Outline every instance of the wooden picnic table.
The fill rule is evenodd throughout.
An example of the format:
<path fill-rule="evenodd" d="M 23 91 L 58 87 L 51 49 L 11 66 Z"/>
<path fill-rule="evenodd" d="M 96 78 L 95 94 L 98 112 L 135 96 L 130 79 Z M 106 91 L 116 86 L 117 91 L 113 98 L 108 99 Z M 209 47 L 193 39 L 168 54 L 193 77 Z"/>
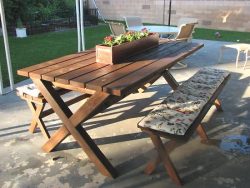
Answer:
<path fill-rule="evenodd" d="M 103 175 L 115 178 L 118 175 L 115 169 L 85 130 L 80 124 L 119 101 L 128 95 L 135 92 L 146 84 L 155 82 L 159 77 L 163 76 L 171 87 L 175 89 L 177 85 L 174 77 L 170 74 L 169 69 L 178 62 L 201 48 L 204 44 L 180 42 L 162 42 L 159 46 L 136 55 L 119 64 L 113 65 L 109 65 L 95 62 L 95 50 L 90 50 L 83 52 L 69 55 L 18 70 L 18 74 L 24 76 L 31 78 L 44 97 L 59 117 L 63 124 L 42 147 L 44 151 L 49 152 L 62 142 L 65 138 L 71 134 L 77 142 L 86 153 L 91 161 L 95 163 L 96 166 Z M 81 105 L 77 111 L 73 113 L 55 90 L 53 85 L 70 90 L 89 94 L 91 95 L 85 103 Z"/>

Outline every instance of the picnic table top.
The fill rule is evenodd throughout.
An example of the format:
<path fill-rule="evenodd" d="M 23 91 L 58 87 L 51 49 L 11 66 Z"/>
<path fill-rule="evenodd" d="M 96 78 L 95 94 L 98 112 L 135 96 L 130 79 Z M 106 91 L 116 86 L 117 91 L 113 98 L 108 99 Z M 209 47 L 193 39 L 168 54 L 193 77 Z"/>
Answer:
<path fill-rule="evenodd" d="M 100 63 L 96 63 L 95 58 L 96 57 L 95 50 L 90 50 L 83 52 L 69 55 L 18 70 L 18 74 L 24 76 L 34 79 L 40 79 L 52 82 L 66 85 L 70 85 L 75 87 L 84 88 L 96 91 L 101 91 L 120 96 L 137 87 L 144 82 L 151 79 L 154 75 L 160 75 L 165 70 L 172 67 L 176 63 L 201 48 L 204 44 L 181 42 L 175 42 L 162 43 L 158 46 L 152 49 L 150 49 L 127 59 L 119 64 L 111 65 Z"/>

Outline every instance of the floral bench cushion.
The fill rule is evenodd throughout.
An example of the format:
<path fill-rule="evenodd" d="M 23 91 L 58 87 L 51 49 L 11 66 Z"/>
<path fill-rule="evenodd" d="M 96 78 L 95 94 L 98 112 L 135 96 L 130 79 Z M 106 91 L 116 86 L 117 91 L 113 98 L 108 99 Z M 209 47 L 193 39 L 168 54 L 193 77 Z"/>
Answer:
<path fill-rule="evenodd" d="M 172 93 L 161 103 L 164 104 L 165 104 L 168 109 L 171 109 L 179 112 L 186 113 L 192 113 L 195 111 L 200 111 L 201 106 L 205 105 L 205 103 L 206 101 L 200 98 L 180 92 L 181 91 L 177 91 Z"/>
<path fill-rule="evenodd" d="M 184 85 L 181 85 L 178 90 L 179 91 L 182 93 L 189 95 L 191 95 L 202 99 L 206 101 L 209 99 L 212 94 L 216 89 L 218 87 L 207 86 L 209 85 L 197 83 L 191 81 L 189 82 L 185 82 Z"/>
<path fill-rule="evenodd" d="M 42 97 L 42 95 L 40 91 L 35 85 L 36 84 L 31 83 L 33 84 L 29 84 L 22 86 L 16 88 L 16 89 L 20 95 L 27 94 L 25 95 L 29 95 L 33 97 Z M 60 88 L 55 86 L 53 86 L 57 91 L 61 89 Z"/>
<path fill-rule="evenodd" d="M 175 135 L 184 135 L 188 129 L 197 117 L 204 106 L 225 78 L 229 75 L 228 71 L 221 70 L 209 68 L 207 68 L 197 72 L 195 75 L 178 87 L 178 89 L 168 95 L 164 101 L 153 110 L 144 118 L 139 122 L 138 127 L 146 127 L 155 130 Z"/>
<path fill-rule="evenodd" d="M 41 95 L 40 89 L 39 91 L 36 86 L 33 84 L 28 84 L 20 87 L 17 87 L 16 89 L 20 94 L 21 95 L 25 94 L 29 95 L 33 97 L 40 97 Z"/>

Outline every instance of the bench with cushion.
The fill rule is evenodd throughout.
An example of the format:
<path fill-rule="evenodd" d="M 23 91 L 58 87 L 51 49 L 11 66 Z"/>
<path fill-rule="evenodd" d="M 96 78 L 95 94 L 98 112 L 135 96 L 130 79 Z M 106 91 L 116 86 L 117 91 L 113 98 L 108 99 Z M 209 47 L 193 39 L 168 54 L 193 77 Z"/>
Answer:
<path fill-rule="evenodd" d="M 201 123 L 202 120 L 212 105 L 215 104 L 218 111 L 222 111 L 220 102 L 217 98 L 230 76 L 229 72 L 222 70 L 206 68 L 199 71 L 196 74 L 179 86 L 165 98 L 165 100 L 154 109 L 144 118 L 138 123 L 138 127 L 149 135 L 159 155 L 156 161 L 148 163 L 145 171 L 148 175 L 152 173 L 158 163 L 163 162 L 164 165 L 171 179 L 180 186 L 182 184 L 181 180 L 169 156 L 169 152 L 176 143 L 181 143 L 178 141 L 186 141 L 191 137 L 195 129 L 203 141 L 208 139 L 206 132 Z M 161 137 L 169 138 L 170 140 L 167 144 L 163 144 Z"/>
<path fill-rule="evenodd" d="M 42 119 L 43 118 L 50 115 L 54 113 L 53 109 L 51 108 L 44 110 L 45 106 L 47 103 L 46 99 L 42 96 L 41 92 L 38 90 L 34 84 L 29 84 L 16 88 L 16 94 L 22 99 L 26 101 L 32 113 L 33 117 L 29 128 L 29 132 L 34 133 L 37 127 L 38 126 L 40 130 L 46 139 L 50 139 L 50 135 Z M 75 96 L 65 103 L 69 106 L 74 104 L 90 96 L 89 94 L 81 94 L 83 95 Z M 55 86 L 56 91 L 61 95 L 63 95 L 71 91 L 69 90 L 64 89 L 56 87 Z"/>

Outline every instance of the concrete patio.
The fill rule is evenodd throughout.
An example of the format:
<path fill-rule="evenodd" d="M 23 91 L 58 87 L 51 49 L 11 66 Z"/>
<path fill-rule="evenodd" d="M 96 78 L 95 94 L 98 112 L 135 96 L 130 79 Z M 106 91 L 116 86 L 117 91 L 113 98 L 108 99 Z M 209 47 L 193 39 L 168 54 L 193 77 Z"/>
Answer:
<path fill-rule="evenodd" d="M 58 151 L 50 153 L 45 153 L 40 149 L 45 140 L 41 133 L 30 134 L 27 130 L 31 119 L 31 113 L 26 103 L 17 97 L 14 92 L 0 97 L 0 117 L 1 121 L 0 132 L 0 159 L 0 187 L 19 187 L 23 188 L 30 187 L 115 187 L 132 187 L 178 187 L 171 181 L 162 165 L 158 167 L 156 172 L 149 177 L 142 172 L 146 163 L 156 155 L 151 140 L 137 128 L 137 122 L 151 110 L 155 105 L 159 104 L 170 89 L 162 77 L 144 93 L 131 95 L 85 123 L 83 125 L 118 171 L 120 176 L 116 179 L 110 179 L 100 174 L 71 136 L 65 142 L 58 147 Z M 228 136 L 233 135 L 250 136 L 250 62 L 246 65 L 246 70 L 242 69 L 243 59 L 239 62 L 240 67 L 236 70 L 235 65 L 236 52 L 232 50 L 226 51 L 223 62 L 218 63 L 220 45 L 227 44 L 223 42 L 193 40 L 205 44 L 205 47 L 183 61 L 188 64 L 188 68 L 179 70 L 171 70 L 179 82 L 186 80 L 201 68 L 210 66 L 228 70 L 232 72 L 231 78 L 220 97 L 225 112 L 216 112 L 213 106 L 203 121 L 209 137 L 213 139 L 223 140 Z M 212 187 L 235 188 L 249 188 L 250 151 L 249 140 L 245 145 L 238 140 L 230 144 L 242 146 L 241 151 L 226 151 L 220 144 L 211 146 L 201 144 L 197 135 L 194 135 L 192 139 L 172 152 L 171 157 L 184 183 L 184 187 L 190 187 L 208 188 Z M 45 119 L 50 131 L 56 130 L 61 123 L 55 114 Z M 31 80 L 27 80 L 17 85 L 23 85 Z M 73 109 L 78 106 L 74 104 Z"/>

